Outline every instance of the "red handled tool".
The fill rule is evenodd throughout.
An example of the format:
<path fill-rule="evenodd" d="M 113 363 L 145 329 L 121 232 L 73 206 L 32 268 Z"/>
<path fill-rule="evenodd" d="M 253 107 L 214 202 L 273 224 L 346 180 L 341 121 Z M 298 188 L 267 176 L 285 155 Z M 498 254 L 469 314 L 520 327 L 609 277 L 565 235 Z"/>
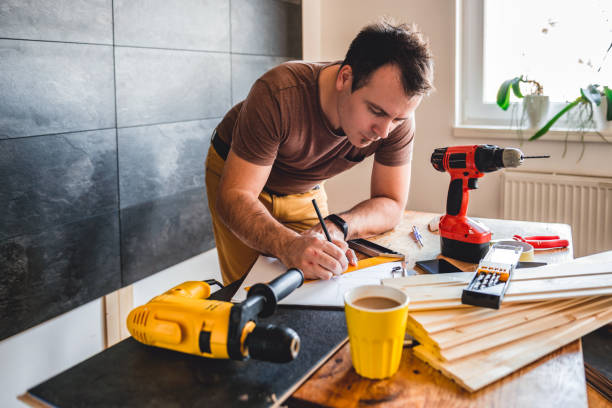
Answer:
<path fill-rule="evenodd" d="M 515 240 L 527 243 L 531 245 L 536 249 L 544 249 L 561 248 L 565 248 L 569 246 L 569 240 L 562 239 L 558 236 L 535 236 L 523 237 L 519 235 L 514 235 L 513 238 Z"/>

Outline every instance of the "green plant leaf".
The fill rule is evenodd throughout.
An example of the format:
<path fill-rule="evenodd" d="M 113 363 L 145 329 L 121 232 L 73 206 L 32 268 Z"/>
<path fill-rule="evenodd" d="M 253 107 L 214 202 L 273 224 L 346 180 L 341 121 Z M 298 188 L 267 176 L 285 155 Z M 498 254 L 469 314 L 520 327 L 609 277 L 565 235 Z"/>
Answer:
<path fill-rule="evenodd" d="M 512 83 L 512 89 L 516 97 L 517 96 L 519 98 L 523 98 L 523 94 L 521 93 L 520 86 L 520 81 L 522 77 L 521 77 L 514 81 Z"/>
<path fill-rule="evenodd" d="M 520 77 L 516 77 L 511 79 L 504 81 L 500 87 L 497 94 L 497 103 L 503 110 L 507 110 L 509 106 L 510 94 L 510 88 L 515 82 L 518 83 Z"/>
<path fill-rule="evenodd" d="M 604 86 L 604 94 L 607 100 L 607 107 L 606 120 L 608 121 L 612 121 L 612 90 L 608 86 Z"/>
<path fill-rule="evenodd" d="M 549 121 L 540 129 L 532 136 L 527 140 L 531 141 L 536 140 L 546 133 L 547 133 L 557 120 L 561 117 L 567 112 L 580 103 L 583 99 L 582 97 L 578 97 L 577 99 L 567 105 L 560 111 Z"/>
<path fill-rule="evenodd" d="M 580 91 L 582 96 L 592 104 L 599 106 L 601 103 L 601 96 L 599 90 L 597 89 L 597 85 L 588 85 L 587 88 L 581 88 Z"/>

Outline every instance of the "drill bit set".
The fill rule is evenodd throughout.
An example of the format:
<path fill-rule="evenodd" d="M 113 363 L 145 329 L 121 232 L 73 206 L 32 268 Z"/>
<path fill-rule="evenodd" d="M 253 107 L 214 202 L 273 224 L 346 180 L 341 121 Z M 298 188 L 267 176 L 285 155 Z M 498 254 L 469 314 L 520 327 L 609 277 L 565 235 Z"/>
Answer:
<path fill-rule="evenodd" d="M 484 259 L 480 261 L 476 273 L 465 289 L 463 290 L 461 300 L 463 304 L 499 309 L 504 296 L 508 288 L 511 277 L 522 252 L 522 247 L 502 244 L 494 244 L 490 249 Z"/>

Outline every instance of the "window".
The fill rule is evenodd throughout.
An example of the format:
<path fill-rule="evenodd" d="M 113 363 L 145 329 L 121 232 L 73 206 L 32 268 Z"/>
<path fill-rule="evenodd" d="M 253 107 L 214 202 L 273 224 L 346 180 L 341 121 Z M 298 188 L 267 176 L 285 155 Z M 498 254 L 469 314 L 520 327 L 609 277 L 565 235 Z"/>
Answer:
<path fill-rule="evenodd" d="M 551 113 L 560 110 L 566 101 L 573 100 L 579 96 L 580 88 L 592 83 L 612 86 L 612 50 L 608 50 L 612 42 L 612 2 L 608 0 L 514 0 L 510 1 L 494 0 L 465 0 L 458 3 L 458 45 L 460 49 L 457 108 L 459 125 L 509 126 L 520 114 L 519 103 L 507 111 L 502 111 L 495 103 L 497 90 L 504 80 L 523 75 L 542 83 L 545 93 L 551 100 Z M 528 87 L 522 87 L 524 93 L 528 92 Z"/>

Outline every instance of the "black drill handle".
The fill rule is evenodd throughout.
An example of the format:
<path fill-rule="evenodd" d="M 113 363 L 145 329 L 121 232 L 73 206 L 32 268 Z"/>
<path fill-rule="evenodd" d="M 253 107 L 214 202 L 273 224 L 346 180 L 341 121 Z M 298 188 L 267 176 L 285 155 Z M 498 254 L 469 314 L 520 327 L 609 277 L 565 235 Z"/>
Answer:
<path fill-rule="evenodd" d="M 304 276 L 301 270 L 296 268 L 291 268 L 286 272 L 275 279 L 268 284 L 274 292 L 278 300 L 283 299 L 296 289 L 302 285 L 304 281 Z"/>
<path fill-rule="evenodd" d="M 463 178 L 457 178 L 451 180 L 449 187 L 447 199 L 446 213 L 450 215 L 454 216 L 458 215 L 461 209 L 463 202 Z"/>
<path fill-rule="evenodd" d="M 263 308 L 259 315 L 261 317 L 266 317 L 272 315 L 274 312 L 278 301 L 284 298 L 303 284 L 304 278 L 302 271 L 296 268 L 291 268 L 268 284 L 263 283 L 259 283 L 250 288 L 248 292 L 247 299 L 256 296 L 262 296 L 265 300 Z"/>

